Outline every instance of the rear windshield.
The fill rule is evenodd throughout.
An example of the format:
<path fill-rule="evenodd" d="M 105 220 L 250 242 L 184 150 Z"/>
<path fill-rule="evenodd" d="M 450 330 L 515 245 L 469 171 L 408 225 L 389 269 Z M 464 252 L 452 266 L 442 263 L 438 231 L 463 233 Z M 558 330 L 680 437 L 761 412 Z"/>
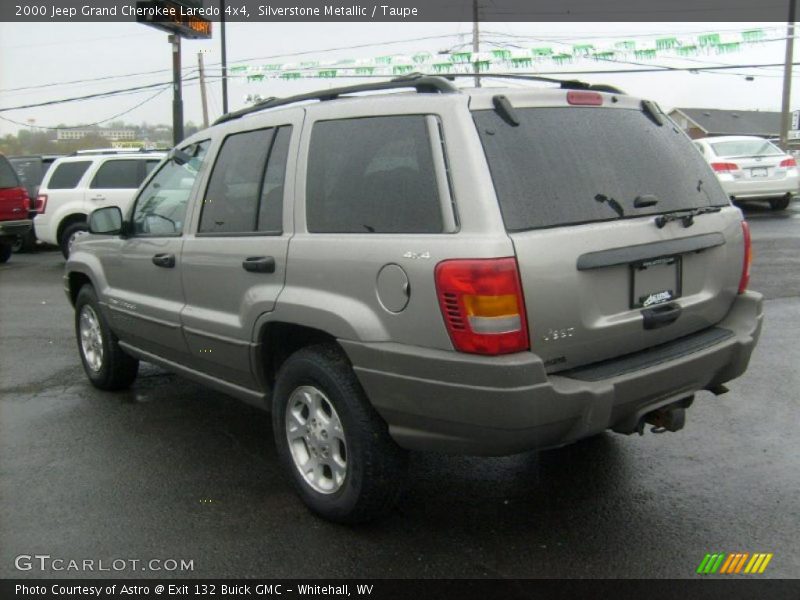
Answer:
<path fill-rule="evenodd" d="M 642 111 L 625 109 L 552 107 L 515 109 L 520 125 L 512 127 L 493 110 L 474 111 L 474 117 L 485 151 L 506 227 L 509 231 L 517 231 L 642 216 L 699 207 L 729 205 L 728 200 L 712 171 L 685 135 L 669 123 L 659 126 Z M 656 205 L 635 209 L 634 199 L 646 196 L 656 197 Z"/>
<path fill-rule="evenodd" d="M 20 183 L 16 173 L 11 165 L 5 157 L 0 156 L 0 189 L 19 187 Z"/>
<path fill-rule="evenodd" d="M 780 149 L 770 142 L 766 140 L 735 140 L 729 141 L 710 143 L 716 155 L 731 158 L 736 157 L 781 155 L 784 153 Z"/>
<path fill-rule="evenodd" d="M 44 168 L 42 159 L 33 157 L 29 158 L 16 157 L 8 159 L 13 165 L 23 184 L 28 188 L 32 188 L 40 184 L 44 174 Z"/>

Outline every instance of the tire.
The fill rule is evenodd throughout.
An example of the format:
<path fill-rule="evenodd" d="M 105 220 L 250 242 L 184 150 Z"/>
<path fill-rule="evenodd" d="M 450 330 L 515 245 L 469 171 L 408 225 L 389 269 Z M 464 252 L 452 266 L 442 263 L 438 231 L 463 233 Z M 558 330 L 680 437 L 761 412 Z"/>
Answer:
<path fill-rule="evenodd" d="M 77 296 L 75 306 L 75 329 L 78 348 L 84 370 L 91 383 L 98 389 L 112 391 L 128 388 L 137 377 L 139 361 L 128 355 L 119 347 L 118 340 L 111 330 L 101 310 L 93 287 L 87 284 L 82 287 Z"/>
<path fill-rule="evenodd" d="M 10 259 L 12 252 L 12 248 L 13 244 L 11 243 L 4 242 L 0 244 L 0 264 L 5 263 Z"/>
<path fill-rule="evenodd" d="M 770 199 L 769 202 L 771 210 L 775 211 L 779 211 L 787 209 L 790 203 L 791 199 L 791 195 L 787 195 L 780 198 Z"/>
<path fill-rule="evenodd" d="M 62 253 L 65 259 L 69 259 L 70 247 L 70 242 L 74 235 L 75 236 L 88 231 L 88 226 L 86 222 L 77 222 L 66 226 L 62 232 L 59 244 Z"/>
<path fill-rule="evenodd" d="M 306 347 L 289 356 L 279 371 L 273 399 L 273 428 L 278 455 L 300 497 L 310 510 L 329 521 L 352 524 L 375 520 L 393 509 L 404 486 L 407 470 L 407 452 L 399 447 L 389 436 L 387 425 L 376 412 L 367 399 L 347 360 L 336 346 L 327 344 Z M 304 460 L 307 465 L 318 465 L 314 476 L 302 474 L 300 465 Z M 295 442 L 290 445 L 289 436 L 293 433 Z M 311 409 L 316 398 L 317 410 Z M 342 425 L 337 429 L 336 420 Z"/>
<path fill-rule="evenodd" d="M 33 229 L 31 229 L 24 235 L 17 237 L 13 245 L 13 253 L 29 253 L 34 251 L 36 247 L 36 238 Z"/>

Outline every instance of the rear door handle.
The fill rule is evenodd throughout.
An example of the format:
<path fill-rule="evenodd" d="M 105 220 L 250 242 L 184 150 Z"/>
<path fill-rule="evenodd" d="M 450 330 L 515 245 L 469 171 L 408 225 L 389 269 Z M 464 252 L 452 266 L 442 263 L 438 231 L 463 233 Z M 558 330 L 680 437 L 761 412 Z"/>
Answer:
<path fill-rule="evenodd" d="M 275 258 L 272 256 L 261 256 L 259 257 L 248 257 L 243 261 L 242 265 L 245 270 L 250 272 L 265 273 L 275 273 Z"/>
<path fill-rule="evenodd" d="M 152 261 L 154 265 L 165 268 L 173 268 L 176 263 L 174 254 L 170 254 L 160 253 L 162 254 L 157 254 L 152 257 Z"/>
<path fill-rule="evenodd" d="M 644 329 L 649 330 L 660 328 L 670 324 L 677 320 L 681 313 L 681 307 L 676 304 L 667 304 L 658 307 L 642 310 L 643 320 L 643 325 Z"/>

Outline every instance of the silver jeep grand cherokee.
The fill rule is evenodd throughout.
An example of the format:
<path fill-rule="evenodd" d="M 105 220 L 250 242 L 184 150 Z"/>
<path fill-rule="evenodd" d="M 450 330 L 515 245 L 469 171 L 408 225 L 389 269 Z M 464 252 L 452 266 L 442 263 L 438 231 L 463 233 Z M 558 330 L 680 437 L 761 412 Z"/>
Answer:
<path fill-rule="evenodd" d="M 142 359 L 271 411 L 278 454 L 304 503 L 327 519 L 347 523 L 375 518 L 392 506 L 403 486 L 407 449 L 497 456 L 564 444 L 611 429 L 623 433 L 642 432 L 646 422 L 659 430 L 678 431 L 696 391 L 725 392 L 724 383 L 744 373 L 763 321 L 761 295 L 747 290 L 751 248 L 748 227 L 690 141 L 654 103 L 577 82 L 561 82 L 560 88 L 460 89 L 443 78 L 420 76 L 268 101 L 226 116 L 177 147 L 144 182 L 128 215 L 111 206 L 92 213 L 90 228 L 66 264 L 65 288 L 74 308 L 79 352 L 89 380 L 103 391 L 130 387 Z M 358 92 L 402 89 L 412 92 L 363 95 Z"/>

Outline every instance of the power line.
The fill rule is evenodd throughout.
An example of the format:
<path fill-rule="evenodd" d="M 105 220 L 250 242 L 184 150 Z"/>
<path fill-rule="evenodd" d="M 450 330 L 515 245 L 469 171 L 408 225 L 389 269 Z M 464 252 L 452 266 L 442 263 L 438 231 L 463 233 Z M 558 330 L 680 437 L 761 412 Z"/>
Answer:
<path fill-rule="evenodd" d="M 133 111 L 147 103 L 153 100 L 169 88 L 166 86 L 144 100 L 127 109 L 108 118 L 91 123 L 70 127 L 53 127 L 34 125 L 18 121 L 2 116 L 0 118 L 5 121 L 25 127 L 32 127 L 37 129 L 52 130 L 68 130 L 95 126 L 121 117 Z"/>

